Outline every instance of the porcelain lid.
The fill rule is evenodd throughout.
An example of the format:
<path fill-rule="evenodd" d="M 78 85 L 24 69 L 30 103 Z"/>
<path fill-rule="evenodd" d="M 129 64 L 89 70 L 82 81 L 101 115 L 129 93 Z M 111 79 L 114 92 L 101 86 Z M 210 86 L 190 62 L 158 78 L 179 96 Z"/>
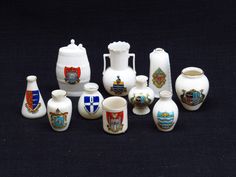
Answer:
<path fill-rule="evenodd" d="M 80 45 L 79 43 L 78 47 L 75 43 L 75 40 L 73 39 L 71 39 L 71 43 L 68 46 L 62 47 L 59 49 L 59 55 L 68 55 L 66 56 L 74 55 L 78 55 L 86 53 L 86 50 L 81 43 Z"/>

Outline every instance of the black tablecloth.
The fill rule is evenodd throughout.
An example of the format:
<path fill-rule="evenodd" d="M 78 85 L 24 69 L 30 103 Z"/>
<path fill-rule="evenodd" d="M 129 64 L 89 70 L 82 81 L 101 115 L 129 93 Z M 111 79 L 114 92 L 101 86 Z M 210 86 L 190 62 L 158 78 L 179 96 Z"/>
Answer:
<path fill-rule="evenodd" d="M 139 176 L 208 176 L 236 176 L 236 120 L 234 116 L 236 105 L 234 98 L 236 77 L 235 64 L 236 48 L 236 14 L 234 1 L 214 2 L 208 2 L 204 0 L 194 1 L 109 1 L 103 0 L 95 2 L 90 0 L 82 1 L 75 0 L 59 1 L 13 1 L 1 2 L 0 29 L 1 102 L 0 143 L 0 177 L 13 176 L 80 176 L 101 176 L 118 177 Z M 68 45 L 71 38 L 75 39 L 77 44 L 82 43 L 86 48 L 92 71 L 91 81 L 99 84 L 101 92 L 105 97 L 109 96 L 104 90 L 102 83 L 103 60 L 102 55 L 108 52 L 107 45 L 111 42 L 120 40 L 129 42 L 131 46 L 130 52 L 135 53 L 137 74 L 149 75 L 149 54 L 154 48 L 163 47 L 170 55 L 173 88 L 176 79 L 184 67 L 195 66 L 202 68 L 210 81 L 210 90 L 206 101 L 198 111 L 194 112 L 185 111 L 177 99 L 175 91 L 173 97 L 179 108 L 179 119 L 175 128 L 172 132 L 164 133 L 157 130 L 152 119 L 151 113 L 145 116 L 139 116 L 133 115 L 129 104 L 129 129 L 124 135 L 112 136 L 103 132 L 101 119 L 92 121 L 84 120 L 79 114 L 77 108 L 78 98 L 72 98 L 73 106 L 72 120 L 69 129 L 63 133 L 53 132 L 45 115 L 42 119 L 30 120 L 22 117 L 20 112 L 26 86 L 26 76 L 33 74 L 38 77 L 38 84 L 45 102 L 51 97 L 51 91 L 58 88 L 55 72 L 58 51 L 60 47 Z"/>

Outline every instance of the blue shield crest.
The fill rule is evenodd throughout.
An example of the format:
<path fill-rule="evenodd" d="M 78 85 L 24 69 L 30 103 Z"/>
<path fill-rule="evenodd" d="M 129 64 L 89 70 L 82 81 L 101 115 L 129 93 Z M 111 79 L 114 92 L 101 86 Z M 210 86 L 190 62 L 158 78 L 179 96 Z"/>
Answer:
<path fill-rule="evenodd" d="M 84 99 L 85 110 L 89 113 L 96 113 L 98 111 L 99 107 L 99 96 L 85 96 Z"/>
<path fill-rule="evenodd" d="M 39 108 L 42 105 L 39 102 L 40 96 L 40 92 L 38 90 L 28 91 L 27 89 L 26 94 L 26 102 L 25 106 L 27 107 L 28 111 L 33 113 L 37 112 Z"/>

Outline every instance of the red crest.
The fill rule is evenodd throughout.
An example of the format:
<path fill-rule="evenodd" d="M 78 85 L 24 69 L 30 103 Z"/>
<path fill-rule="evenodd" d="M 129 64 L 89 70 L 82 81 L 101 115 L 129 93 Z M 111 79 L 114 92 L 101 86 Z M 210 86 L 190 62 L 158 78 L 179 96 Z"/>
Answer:
<path fill-rule="evenodd" d="M 115 112 L 117 113 L 110 112 L 106 112 L 106 115 L 108 123 L 111 122 L 112 119 L 119 119 L 122 123 L 123 121 L 123 111 L 121 112 Z"/>
<path fill-rule="evenodd" d="M 64 67 L 64 71 L 65 81 L 70 84 L 75 84 L 80 82 L 81 71 L 80 67 L 75 68 L 73 67 Z"/>
<path fill-rule="evenodd" d="M 75 68 L 73 67 L 66 67 L 64 68 L 64 72 L 65 78 L 68 72 L 72 72 L 77 73 L 78 78 L 80 78 L 81 72 L 81 71 L 80 67 Z"/>
<path fill-rule="evenodd" d="M 123 111 L 121 112 L 106 112 L 106 116 L 108 124 L 107 126 L 110 131 L 114 132 L 118 132 L 118 131 L 122 130 L 123 126 L 123 121 L 124 115 Z"/>

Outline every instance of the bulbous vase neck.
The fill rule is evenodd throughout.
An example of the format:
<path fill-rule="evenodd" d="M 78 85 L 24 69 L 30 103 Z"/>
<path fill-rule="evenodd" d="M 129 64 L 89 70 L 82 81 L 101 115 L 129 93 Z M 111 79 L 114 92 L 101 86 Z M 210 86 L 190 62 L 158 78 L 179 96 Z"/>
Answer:
<path fill-rule="evenodd" d="M 51 95 L 52 93 L 52 99 L 56 101 L 62 101 L 66 99 L 66 91 L 62 90 L 56 90 L 52 91 Z"/>
<path fill-rule="evenodd" d="M 163 91 L 161 91 L 160 94 L 160 100 L 166 101 L 167 100 L 172 100 L 172 92 L 165 90 Z"/>
<path fill-rule="evenodd" d="M 98 84 L 94 83 L 88 83 L 84 85 L 84 91 L 89 93 L 93 93 L 97 92 L 99 88 Z"/>
<path fill-rule="evenodd" d="M 147 83 L 148 77 L 143 75 L 140 75 L 136 77 L 136 88 L 141 89 L 143 89 L 147 87 Z"/>

